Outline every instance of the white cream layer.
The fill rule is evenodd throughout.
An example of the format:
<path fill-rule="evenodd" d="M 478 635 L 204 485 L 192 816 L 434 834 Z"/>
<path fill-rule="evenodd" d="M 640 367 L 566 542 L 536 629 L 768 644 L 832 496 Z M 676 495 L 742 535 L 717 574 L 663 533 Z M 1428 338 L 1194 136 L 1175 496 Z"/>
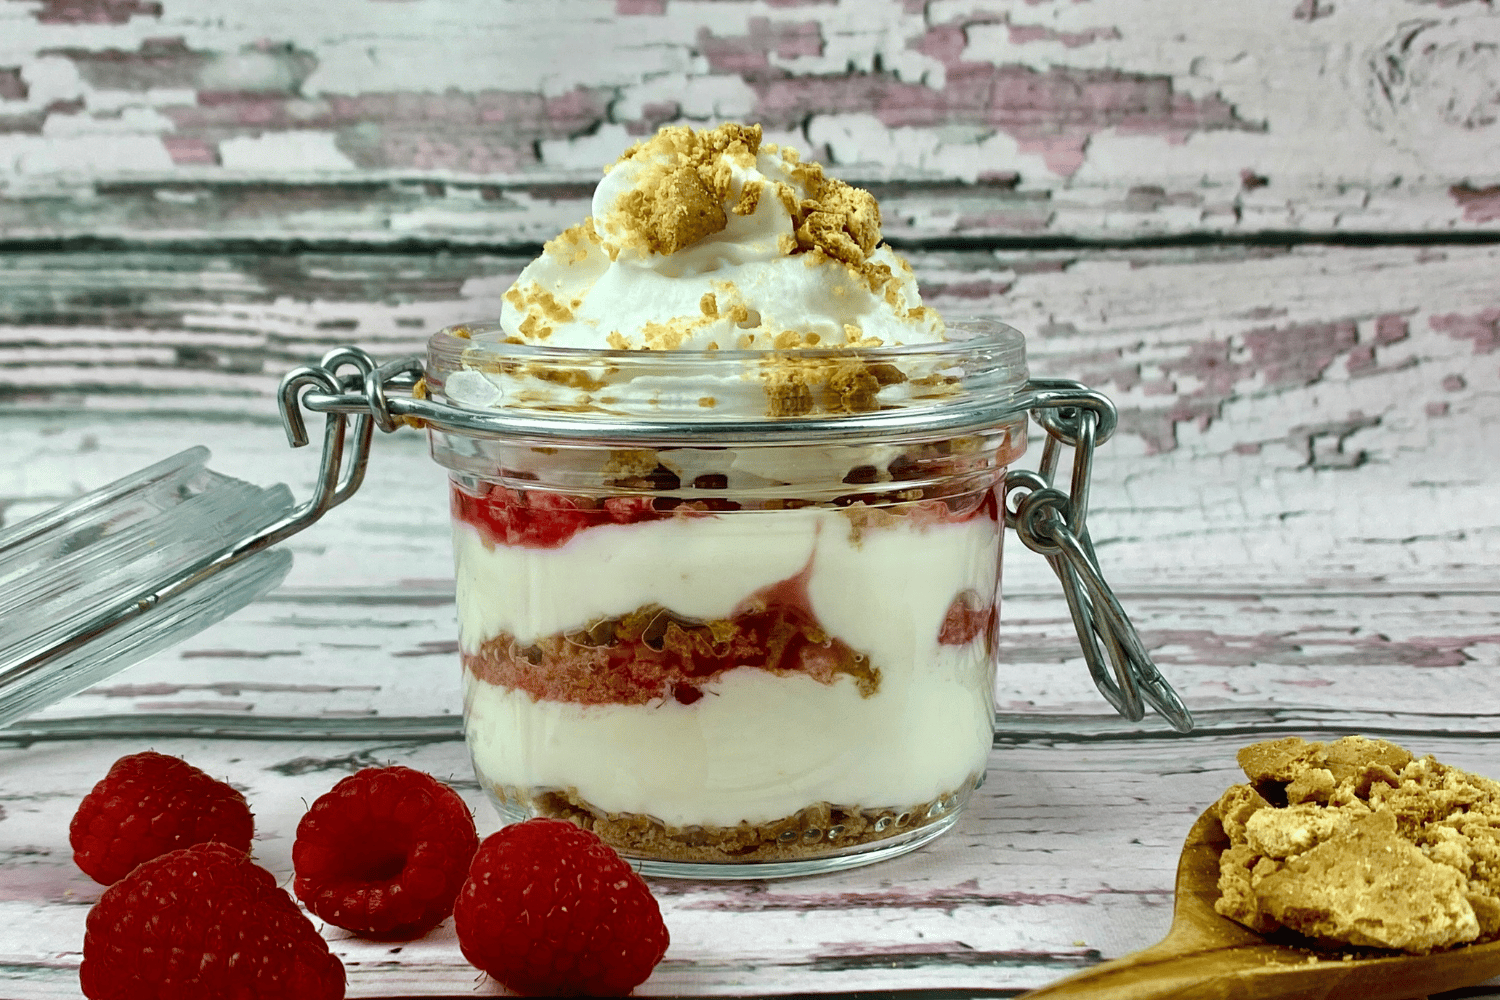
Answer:
<path fill-rule="evenodd" d="M 992 742 L 991 701 L 964 677 L 980 673 L 971 647 L 966 654 L 948 647 L 916 671 L 911 663 L 883 671 L 881 692 L 865 700 L 848 680 L 825 686 L 803 675 L 778 677 L 761 670 L 741 669 L 726 673 L 699 701 L 687 707 L 672 701 L 646 706 L 584 706 L 533 700 L 529 695 L 488 685 L 466 674 L 468 743 L 480 778 L 495 785 L 537 789 L 575 789 L 584 800 L 606 811 L 647 814 L 669 825 L 731 825 L 777 820 L 818 802 L 873 808 L 905 808 L 957 790 L 968 777 L 981 771 Z"/>
<path fill-rule="evenodd" d="M 992 673 L 980 640 L 958 648 L 937 643 L 948 606 L 965 589 L 994 594 L 998 580 L 998 525 L 986 518 L 921 527 L 909 520 L 852 535 L 850 520 L 839 510 L 811 508 L 798 511 L 745 512 L 591 528 L 556 549 L 488 547 L 469 524 L 454 526 L 461 644 L 469 652 L 502 630 L 526 642 L 654 603 L 697 618 L 727 617 L 749 594 L 811 566 L 808 590 L 812 610 L 827 631 L 870 657 L 882 673 L 878 693 L 865 698 L 847 677 L 827 686 L 803 675 L 777 676 L 752 668 L 732 669 L 704 687 L 704 697 L 688 707 L 670 700 L 641 706 L 591 706 L 545 701 L 465 677 L 468 737 L 476 768 L 489 783 L 541 789 L 574 788 L 585 800 L 606 811 L 645 813 L 671 825 L 722 825 L 778 819 L 819 801 L 876 808 L 912 805 L 954 790 L 983 766 L 992 740 Z"/>

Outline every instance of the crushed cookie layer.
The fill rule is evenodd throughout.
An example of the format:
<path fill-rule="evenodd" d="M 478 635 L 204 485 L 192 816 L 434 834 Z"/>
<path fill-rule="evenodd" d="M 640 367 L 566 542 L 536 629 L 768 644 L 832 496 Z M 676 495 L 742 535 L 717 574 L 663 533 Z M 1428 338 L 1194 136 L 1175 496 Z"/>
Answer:
<path fill-rule="evenodd" d="M 647 814 L 605 811 L 583 799 L 575 790 L 531 790 L 485 783 L 501 803 L 519 807 L 538 815 L 567 820 L 592 831 L 626 857 L 686 863 L 749 863 L 787 861 L 819 857 L 910 833 L 950 815 L 965 804 L 978 782 L 978 775 L 972 775 L 956 789 L 927 801 L 899 807 L 874 807 L 815 802 L 792 815 L 758 823 L 742 822 L 732 826 L 700 825 L 670 825 Z"/>
<path fill-rule="evenodd" d="M 651 603 L 625 615 L 601 619 L 578 629 L 524 644 L 504 632 L 484 642 L 476 653 L 463 655 L 464 668 L 484 683 L 525 692 L 537 699 L 575 703 L 642 705 L 670 698 L 688 706 L 704 696 L 704 686 L 729 670 L 745 667 L 780 675 L 803 674 L 825 685 L 847 676 L 864 699 L 878 693 L 882 674 L 866 655 L 826 631 L 813 614 L 806 591 L 811 562 L 801 573 L 752 593 L 729 618 L 708 620 L 692 619 Z"/>

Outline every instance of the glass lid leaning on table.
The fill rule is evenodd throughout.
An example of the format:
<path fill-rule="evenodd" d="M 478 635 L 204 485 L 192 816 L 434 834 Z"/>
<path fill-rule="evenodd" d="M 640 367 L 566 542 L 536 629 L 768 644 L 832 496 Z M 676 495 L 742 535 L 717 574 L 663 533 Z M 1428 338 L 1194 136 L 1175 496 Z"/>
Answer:
<path fill-rule="evenodd" d="M 0 532 L 0 727 L 71 695 L 218 622 L 268 593 L 288 574 L 292 553 L 272 548 L 353 495 L 363 481 L 375 424 L 369 413 L 352 417 L 328 414 L 316 482 L 311 495 L 298 505 L 286 486 L 259 487 L 207 469 L 208 449 L 195 447 Z M 279 403 L 283 424 L 294 447 L 309 443 L 296 398 L 308 385 L 328 392 L 363 383 L 382 375 L 364 353 L 343 348 L 324 355 L 321 367 L 297 369 L 281 381 Z"/>
<path fill-rule="evenodd" d="M 68 696 L 219 621 L 267 593 L 283 580 L 293 561 L 289 552 L 244 544 L 287 520 L 295 505 L 286 486 L 258 487 L 207 469 L 208 449 L 197 446 L 0 532 L 0 727 Z"/>

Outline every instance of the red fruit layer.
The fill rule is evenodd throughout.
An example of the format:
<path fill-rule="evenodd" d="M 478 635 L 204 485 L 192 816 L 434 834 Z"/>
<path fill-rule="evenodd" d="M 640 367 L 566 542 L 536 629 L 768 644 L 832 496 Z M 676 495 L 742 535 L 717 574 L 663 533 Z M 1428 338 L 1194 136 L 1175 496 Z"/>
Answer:
<path fill-rule="evenodd" d="M 812 562 L 796 575 L 755 592 L 727 619 L 707 621 L 685 618 L 657 605 L 647 605 L 623 617 L 603 620 L 586 629 L 547 638 L 524 648 L 506 633 L 485 642 L 478 653 L 464 655 L 465 668 L 485 683 L 525 691 L 539 699 L 586 704 L 645 704 L 668 696 L 688 705 L 703 697 L 702 684 L 735 667 L 752 667 L 778 674 L 803 673 L 824 684 L 831 684 L 841 675 L 851 675 L 864 697 L 878 690 L 880 675 L 867 656 L 827 633 L 811 611 L 807 591 Z"/>
<path fill-rule="evenodd" d="M 455 521 L 471 524 L 492 544 L 538 548 L 558 548 L 583 529 L 611 524 L 623 525 L 678 516 L 707 516 L 722 511 L 738 509 L 738 504 L 722 499 L 688 501 L 668 495 L 626 495 L 600 499 L 536 489 L 520 490 L 490 482 L 479 495 L 454 484 L 451 494 L 451 511 Z M 998 493 L 993 489 L 978 493 L 967 493 L 939 499 L 891 501 L 889 494 L 851 493 L 835 499 L 835 506 L 847 508 L 862 504 L 882 517 L 910 518 L 920 525 L 963 522 L 980 515 L 999 522 Z"/>
<path fill-rule="evenodd" d="M 986 602 L 974 590 L 967 590 L 954 598 L 947 611 L 938 636 L 938 642 L 943 645 L 964 646 L 974 641 L 982 635 L 987 636 L 987 648 L 995 648 L 995 638 L 992 634 L 997 624 L 996 605 L 992 602 Z"/>
<path fill-rule="evenodd" d="M 585 499 L 539 490 L 514 490 L 498 484 L 489 484 L 486 495 L 474 495 L 454 484 L 451 496 L 452 514 L 455 520 L 473 525 L 493 544 L 542 548 L 556 548 L 585 528 L 608 524 L 627 524 L 670 516 L 656 510 L 650 496 L 611 496 L 592 508 L 584 506 Z"/>

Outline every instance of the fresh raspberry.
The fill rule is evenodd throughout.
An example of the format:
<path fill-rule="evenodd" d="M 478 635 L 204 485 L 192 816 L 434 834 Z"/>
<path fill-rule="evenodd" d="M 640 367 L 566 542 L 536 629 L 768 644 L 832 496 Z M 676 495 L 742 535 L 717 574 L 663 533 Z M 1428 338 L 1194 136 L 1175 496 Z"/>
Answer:
<path fill-rule="evenodd" d="M 176 757 L 148 751 L 121 757 L 83 799 L 70 825 L 70 841 L 78 867 L 101 884 L 109 885 L 124 877 L 137 865 L 171 851 L 214 840 L 248 853 L 253 833 L 253 818 L 243 796 L 235 789 Z"/>
<path fill-rule="evenodd" d="M 345 989 L 345 969 L 310 922 L 269 872 L 251 862 L 244 852 L 221 843 L 207 843 L 172 852 L 139 865 L 127 877 L 106 890 L 87 916 L 80 980 L 84 995 L 93 1000 L 156 1000 L 172 997 L 218 1000 L 341 1000 Z"/>
<path fill-rule="evenodd" d="M 364 936 L 383 939 L 412 939 L 426 933 L 449 915 L 479 841 L 470 810 L 455 791 L 426 774 L 403 766 L 368 768 L 344 779 L 314 802 L 299 824 L 293 849 L 294 892 L 312 912 L 332 924 Z"/>
<path fill-rule="evenodd" d="M 505 828 L 485 840 L 478 850 L 455 907 L 455 926 L 464 958 L 515 992 L 531 995 L 624 996 L 645 980 L 664 954 L 670 940 L 658 906 L 644 881 L 594 834 L 559 819 L 534 819 Z"/>

